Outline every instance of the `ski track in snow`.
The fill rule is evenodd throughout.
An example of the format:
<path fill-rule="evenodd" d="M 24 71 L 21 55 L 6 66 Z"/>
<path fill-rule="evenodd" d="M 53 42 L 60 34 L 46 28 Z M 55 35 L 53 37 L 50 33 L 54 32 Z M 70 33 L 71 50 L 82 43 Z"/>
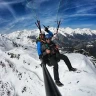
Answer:
<path fill-rule="evenodd" d="M 36 43 L 32 40 L 26 37 L 29 36 L 36 35 L 36 37 L 38 32 L 37 30 L 33 31 L 25 31 L 27 30 L 20 32 L 15 32 L 1 36 L 0 37 L 0 79 L 0 96 L 45 96 L 45 88 L 44 84 L 42 68 L 41 68 L 39 59 L 38 58 L 36 50 Z M 66 54 L 71 62 L 72 66 L 77 68 L 78 70 L 78 72 L 69 72 L 67 66 L 66 68 L 66 64 L 62 61 L 59 62 L 59 73 L 61 82 L 65 84 L 64 85 L 63 87 L 58 87 L 62 95 L 63 96 L 95 96 L 96 94 L 96 69 L 94 65 L 91 60 L 87 57 L 83 55 L 74 53 L 69 53 L 71 54 Z M 48 69 L 53 79 L 53 67 L 51 67 L 47 66 Z M 14 46 L 12 42 L 14 42 L 18 45 L 19 44 L 20 46 L 18 47 Z M 12 59 L 10 54 L 9 56 L 8 53 L 14 53 L 13 57 Z M 69 28 L 64 29 L 67 31 L 70 30 L 70 34 L 72 30 Z M 19 53 L 20 55 L 19 60 L 17 57 Z M 82 30 L 78 29 L 80 33 Z M 17 39 L 18 36 L 21 39 Z M 87 29 L 82 29 L 85 30 L 87 30 Z M 88 29 L 88 30 L 90 31 L 90 29 Z"/>
<path fill-rule="evenodd" d="M 41 82 L 43 82 L 36 72 L 30 70 L 26 68 L 22 67 L 23 68 L 28 71 L 32 72 L 33 73 L 38 77 Z"/>

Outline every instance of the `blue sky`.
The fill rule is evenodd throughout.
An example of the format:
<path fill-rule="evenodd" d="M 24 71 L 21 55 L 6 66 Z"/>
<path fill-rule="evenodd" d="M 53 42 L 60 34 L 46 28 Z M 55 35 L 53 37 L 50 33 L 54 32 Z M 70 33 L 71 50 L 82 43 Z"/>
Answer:
<path fill-rule="evenodd" d="M 0 0 L 0 33 L 7 33 L 19 30 L 28 29 L 32 29 L 36 28 L 36 25 L 34 23 L 37 19 L 41 21 L 41 25 L 43 29 L 43 24 L 47 26 L 48 25 L 54 27 L 56 27 L 57 26 L 55 21 L 56 21 L 58 17 L 58 20 L 61 19 L 61 27 L 81 28 L 85 28 L 96 29 L 96 0 Z"/>

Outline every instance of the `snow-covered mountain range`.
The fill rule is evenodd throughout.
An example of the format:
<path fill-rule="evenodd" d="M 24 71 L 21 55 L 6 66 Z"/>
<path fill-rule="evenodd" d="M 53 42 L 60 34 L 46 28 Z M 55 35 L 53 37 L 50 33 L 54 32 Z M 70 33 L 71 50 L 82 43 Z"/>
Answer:
<path fill-rule="evenodd" d="M 68 35 L 80 34 L 80 35 L 83 35 L 86 34 L 86 35 L 96 35 L 96 30 L 91 30 L 90 28 L 83 28 L 83 29 L 77 28 L 77 29 L 73 29 L 68 27 L 67 28 L 59 28 L 59 33 L 63 35 L 66 36 L 67 33 Z M 19 36 L 19 37 L 21 36 L 20 34 L 22 34 L 23 37 L 25 35 L 25 36 L 28 36 L 29 35 L 29 36 L 34 33 L 34 35 L 37 35 L 39 32 L 38 29 L 35 29 L 35 30 L 23 30 L 23 31 L 16 31 L 16 32 L 13 32 L 11 34 L 8 34 L 8 37 L 14 38 L 14 37 L 18 37 Z M 51 30 L 54 33 L 56 32 L 56 28 L 52 27 L 49 28 L 49 30 Z M 42 31 L 45 31 L 42 29 Z M 35 32 L 35 33 L 34 32 Z M 16 34 L 15 34 L 16 33 Z"/>
<path fill-rule="evenodd" d="M 39 31 L 37 29 L 35 30 L 27 30 L 19 31 L 8 34 L 1 34 L 0 37 L 0 96 L 46 96 L 45 91 L 43 75 L 41 66 L 40 65 L 40 61 L 38 58 L 37 52 L 36 49 L 36 43 L 35 41 L 38 36 Z M 92 63 L 91 57 L 87 57 L 81 54 L 75 53 L 67 53 L 64 55 L 67 55 L 71 62 L 72 66 L 77 68 L 79 71 L 80 69 L 79 73 L 73 72 L 69 72 L 67 66 L 66 68 L 66 64 L 62 61 L 59 62 L 59 67 L 60 79 L 63 84 L 64 82 L 64 86 L 62 87 L 58 87 L 62 95 L 63 96 L 95 96 L 96 94 L 96 68 L 95 64 Z M 59 32 L 64 36 L 67 36 L 66 33 L 72 35 L 75 33 L 84 34 L 87 33 L 89 35 L 95 34 L 96 36 L 96 31 L 94 30 L 86 29 L 74 29 L 74 30 L 70 28 L 60 28 Z M 53 67 L 51 67 L 47 66 L 48 69 L 53 79 Z M 50 28 L 50 30 L 55 32 L 56 29 L 54 28 Z"/>
<path fill-rule="evenodd" d="M 92 30 L 88 28 L 79 29 L 81 28 L 73 29 L 68 27 L 66 28 L 60 28 L 59 31 L 61 33 L 64 35 L 67 34 L 71 35 L 78 34 L 84 35 L 85 34 L 90 35 L 94 35 L 92 34 L 96 35 L 96 30 Z M 50 30 L 54 31 L 52 32 L 56 31 L 56 29 L 51 27 Z"/>

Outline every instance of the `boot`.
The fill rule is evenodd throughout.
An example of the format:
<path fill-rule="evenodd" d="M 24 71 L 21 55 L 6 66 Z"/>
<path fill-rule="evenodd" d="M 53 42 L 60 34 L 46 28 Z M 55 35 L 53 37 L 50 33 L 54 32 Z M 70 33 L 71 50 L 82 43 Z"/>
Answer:
<path fill-rule="evenodd" d="M 77 69 L 72 67 L 72 68 L 68 70 L 70 71 L 77 71 Z"/>
<path fill-rule="evenodd" d="M 58 80 L 59 81 L 56 80 L 55 82 L 57 86 L 63 86 L 63 84 Z"/>

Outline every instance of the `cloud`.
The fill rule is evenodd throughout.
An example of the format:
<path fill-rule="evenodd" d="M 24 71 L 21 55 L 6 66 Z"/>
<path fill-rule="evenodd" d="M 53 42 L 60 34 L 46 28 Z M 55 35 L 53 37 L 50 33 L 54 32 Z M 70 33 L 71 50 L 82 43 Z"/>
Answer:
<path fill-rule="evenodd" d="M 95 11 L 96 13 L 96 0 L 93 0 L 89 1 L 85 0 L 81 1 L 81 2 L 77 0 L 76 2 L 73 1 L 71 5 L 70 2 L 68 6 L 67 4 L 67 7 L 62 11 L 66 13 L 67 11 L 67 13 L 71 11 L 72 9 L 72 13 L 70 13 L 71 15 L 78 14 L 92 14 L 93 11 L 93 15 Z"/>
<path fill-rule="evenodd" d="M 2 19 L 4 18 L 0 17 L 0 24 L 5 23 L 9 21 L 11 20 Z"/>
<path fill-rule="evenodd" d="M 56 0 L 54 1 L 50 0 L 0 0 L 0 11 L 1 9 L 3 13 L 4 12 L 7 10 L 10 12 L 7 14 L 11 15 L 9 14 L 11 13 L 14 18 L 15 18 L 14 21 L 12 21 L 8 22 L 9 24 L 4 27 L 6 30 L 6 32 L 12 30 L 10 31 L 14 30 L 21 29 L 27 28 L 25 29 L 35 27 L 34 21 L 35 23 L 36 19 L 39 19 L 39 17 L 41 21 L 41 25 L 43 24 L 47 26 L 48 25 L 57 27 L 56 26 L 56 22 L 55 22 L 57 18 L 55 17 L 58 17 L 58 19 L 62 18 L 62 20 L 63 18 L 62 23 L 66 24 L 63 26 L 71 25 L 73 22 L 75 26 L 76 23 L 80 23 L 84 24 L 81 21 L 85 20 L 84 23 L 90 21 L 91 24 L 92 22 L 90 20 L 95 17 L 96 17 L 96 8 L 95 3 L 96 5 L 96 0 L 90 0 L 92 1 L 84 0 L 79 1 L 77 0 L 70 1 L 66 0 L 60 0 L 63 2 L 60 7 L 60 9 L 58 13 L 58 15 L 57 15 L 58 3 L 56 3 L 60 1 Z M 20 17 L 19 15 L 17 11 L 17 9 L 19 9 L 20 8 L 15 9 L 17 8 L 12 9 L 12 4 L 15 4 L 19 6 L 21 8 L 25 7 L 24 8 L 24 10 L 25 11 L 21 12 Z M 21 6 L 21 7 L 18 5 L 21 5 L 16 3 L 22 3 L 26 6 Z M 2 22 L 6 22 L 8 21 L 6 19 L 5 21 L 3 17 L 2 17 L 3 18 L 2 20 L 1 18 Z M 24 16 L 23 13 L 27 15 Z M 29 14 L 26 14 L 27 12 Z M 93 24 L 95 21 L 94 19 L 94 21 Z M 16 15 L 18 14 L 18 16 Z M 22 15 L 23 17 L 21 17 Z M 87 24 L 86 26 L 88 26 Z M 28 2 L 29 1 L 31 2 Z M 63 21 L 64 20 L 64 23 Z"/>
<path fill-rule="evenodd" d="M 82 8 L 82 6 L 79 10 L 78 9 L 76 13 L 88 13 L 92 11 L 96 10 L 96 6 L 89 6 L 91 7 L 87 7 L 83 8 L 85 7 Z"/>
<path fill-rule="evenodd" d="M 93 24 L 83 24 L 81 25 L 77 24 L 73 24 L 75 25 L 70 25 L 71 27 L 76 28 L 94 28 L 95 25 Z M 96 28 L 95 27 L 95 29 L 96 29 Z"/>
<path fill-rule="evenodd" d="M 3 1 L 3 3 L 1 0 L 0 5 L 0 10 L 3 10 L 1 9 L 5 10 L 4 9 L 7 10 L 11 13 L 14 18 L 16 19 L 16 14 L 14 10 L 12 9 L 10 5 L 8 5 L 8 3 Z"/>
<path fill-rule="evenodd" d="M 29 8 L 34 9 L 38 9 L 42 3 L 49 1 L 50 0 L 29 0 L 31 1 L 26 0 L 27 4 L 25 5 Z"/>
<path fill-rule="evenodd" d="M 4 1 L 1 0 L 0 4 L 8 4 L 6 5 L 13 4 L 20 3 L 26 1 L 24 0 L 13 0 L 15 1 L 11 0 L 2 0 Z"/>
<path fill-rule="evenodd" d="M 33 28 L 35 24 L 34 22 L 35 22 L 32 16 L 33 15 L 29 15 L 21 17 L 20 17 L 16 19 L 15 20 L 10 22 L 5 26 L 1 29 L 3 29 L 3 32 L 8 33 L 8 32 L 12 32 L 17 30 L 21 30 L 30 28 L 32 29 Z M 32 28 L 31 28 L 31 27 L 32 27 Z"/>
<path fill-rule="evenodd" d="M 56 17 L 52 16 L 54 17 L 49 17 L 42 20 L 41 20 L 43 24 L 47 25 L 51 24 L 49 25 L 54 25 L 55 21 L 56 21 Z"/>
<path fill-rule="evenodd" d="M 11 22 L 6 26 L 5 27 L 4 33 L 5 32 L 6 33 L 11 32 L 17 30 L 31 29 L 37 28 L 35 24 L 36 20 L 35 21 L 34 17 L 31 16 L 33 15 L 26 15 L 28 16 L 24 16 L 16 19 L 12 22 Z M 51 17 L 43 18 L 40 19 L 41 23 L 41 27 L 43 28 L 43 24 L 46 26 L 50 25 L 48 26 L 55 26 L 53 25 L 57 26 L 55 20 L 56 22 L 56 17 L 52 16 L 54 17 L 49 18 Z"/>
<path fill-rule="evenodd" d="M 89 3 L 86 3 L 86 4 L 77 4 L 73 6 L 68 5 L 67 8 L 64 9 L 64 11 L 73 10 L 76 9 L 78 10 L 81 9 L 81 8 L 84 9 L 86 6 L 91 7 L 94 6 L 94 3 L 90 3 L 90 5 L 89 5 Z M 90 6 L 90 5 L 92 5 Z M 68 7 L 69 6 L 69 7 Z"/>
<path fill-rule="evenodd" d="M 68 16 L 71 17 L 80 17 L 85 16 L 89 16 L 93 17 L 96 16 L 96 14 L 75 14 L 73 15 Z"/>
<path fill-rule="evenodd" d="M 60 18 L 63 19 L 64 21 L 68 21 L 67 20 L 69 21 L 73 19 L 72 18 L 85 17 L 96 17 L 96 14 L 74 14 L 70 15 L 65 15 Z"/>

